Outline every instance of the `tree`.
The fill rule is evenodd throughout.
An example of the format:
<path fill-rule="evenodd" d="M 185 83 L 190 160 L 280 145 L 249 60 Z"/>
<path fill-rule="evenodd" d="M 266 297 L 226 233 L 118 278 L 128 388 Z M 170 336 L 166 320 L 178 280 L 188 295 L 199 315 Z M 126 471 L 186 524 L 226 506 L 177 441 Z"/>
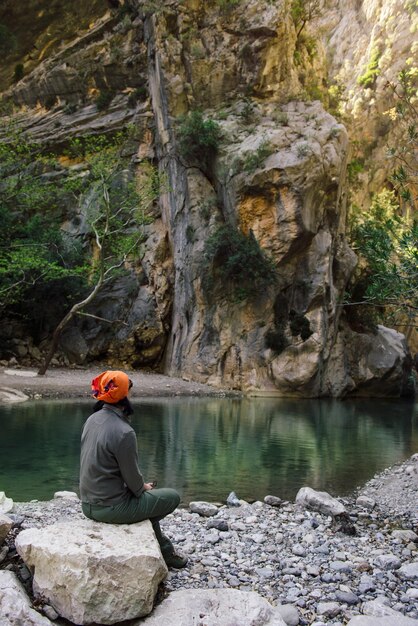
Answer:
<path fill-rule="evenodd" d="M 211 170 L 214 160 L 217 156 L 222 135 L 220 127 L 218 123 L 210 119 L 205 120 L 201 112 L 195 109 L 182 119 L 178 130 L 179 150 L 181 155 L 187 160 L 200 165 L 207 172 Z"/>
<path fill-rule="evenodd" d="M 352 219 L 352 245 L 360 257 L 359 267 L 356 278 L 357 291 L 362 293 L 362 304 L 368 304 L 380 309 L 382 315 L 390 309 L 394 318 L 400 312 L 406 312 L 409 317 L 414 317 L 418 309 L 418 223 L 409 224 L 399 213 L 399 205 L 394 191 L 385 190 L 374 196 L 370 210 L 367 214 L 355 214 Z"/>
<path fill-rule="evenodd" d="M 318 17 L 322 14 L 321 4 L 321 0 L 293 0 L 291 6 L 291 16 L 294 22 L 296 30 L 296 39 L 298 40 L 303 30 L 308 22 Z"/>
<path fill-rule="evenodd" d="M 122 156 L 126 137 L 122 132 L 111 138 L 101 136 L 73 139 L 67 149 L 67 156 L 82 161 L 82 171 L 65 168 L 41 146 L 32 142 L 14 127 L 3 127 L 3 141 L 0 145 L 0 215 L 3 227 L 0 233 L 0 308 L 4 317 L 12 318 L 26 316 L 29 321 L 42 316 L 53 307 L 48 324 L 55 326 L 49 351 L 38 373 L 45 374 L 56 349 L 64 327 L 91 302 L 103 286 L 116 275 L 138 254 L 142 235 L 141 225 L 149 220 L 148 208 L 160 192 L 160 181 L 155 169 L 149 163 L 141 166 L 141 186 L 137 188 L 137 179 L 126 158 Z M 74 213 L 76 205 L 89 230 L 87 237 L 71 236 L 62 230 L 61 225 L 68 213 Z M 45 307 L 45 296 L 52 305 Z"/>
<path fill-rule="evenodd" d="M 229 225 L 221 225 L 208 237 L 205 247 L 205 267 L 204 288 L 209 295 L 216 285 L 222 285 L 222 293 L 231 299 L 239 302 L 259 298 L 269 287 L 275 283 L 277 276 L 275 263 L 271 257 L 266 254 L 257 241 L 252 231 L 247 235 Z"/>
<path fill-rule="evenodd" d="M 30 142 L 12 125 L 4 125 L 0 147 L 0 215 L 2 226 L 0 233 L 0 311 L 3 316 L 20 317 L 31 314 L 35 315 L 45 309 L 41 286 L 47 287 L 55 302 L 63 304 L 72 292 L 76 292 L 83 282 L 84 264 L 81 247 L 78 242 L 69 238 L 60 230 L 59 223 L 63 205 L 67 196 L 66 181 L 61 179 L 57 184 L 58 162 L 50 155 L 42 152 L 39 145 Z"/>
<path fill-rule="evenodd" d="M 401 208 L 414 216 L 417 204 L 418 168 L 418 130 L 417 125 L 418 113 L 416 105 L 416 95 L 418 72 L 417 68 L 402 69 L 399 74 L 397 83 L 388 83 L 388 87 L 392 90 L 395 100 L 395 105 L 387 111 L 394 127 L 394 139 L 386 154 L 393 161 L 394 167 L 391 177 L 391 181 L 395 188 L 403 205 Z"/>
<path fill-rule="evenodd" d="M 123 270 L 130 260 L 138 256 L 143 234 L 141 227 L 147 220 L 147 210 L 160 192 L 160 181 L 156 172 L 151 166 L 145 168 L 141 189 L 137 191 L 136 182 L 125 168 L 118 145 L 106 145 L 106 139 L 104 145 L 95 144 L 93 153 L 85 155 L 90 171 L 90 182 L 87 192 L 79 197 L 82 204 L 87 199 L 83 209 L 90 224 L 94 259 L 92 269 L 89 293 L 83 298 L 74 304 L 57 325 L 53 333 L 50 348 L 42 365 L 38 371 L 38 375 L 44 375 L 58 346 L 59 340 L 64 329 L 72 319 L 93 301 L 103 286 Z"/>
<path fill-rule="evenodd" d="M 350 286 L 346 306 L 354 307 L 354 316 L 367 325 L 381 321 L 401 326 L 414 327 L 418 311 L 418 218 L 416 210 L 416 195 L 418 170 L 417 153 L 418 130 L 416 126 L 417 114 L 415 100 L 417 70 L 413 68 L 400 72 L 397 84 L 388 84 L 394 96 L 393 106 L 386 112 L 392 123 L 391 141 L 386 154 L 393 164 L 393 169 L 388 178 L 388 183 L 393 189 L 385 189 L 373 196 L 370 208 L 367 213 L 354 206 L 351 217 L 351 244 L 359 256 L 359 264 Z M 365 304 L 369 313 L 360 312 Z"/>

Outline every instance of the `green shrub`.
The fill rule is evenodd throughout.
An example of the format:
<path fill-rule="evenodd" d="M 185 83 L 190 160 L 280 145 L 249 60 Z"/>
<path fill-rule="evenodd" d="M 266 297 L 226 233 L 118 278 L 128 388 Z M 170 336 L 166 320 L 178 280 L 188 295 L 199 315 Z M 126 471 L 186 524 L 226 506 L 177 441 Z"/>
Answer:
<path fill-rule="evenodd" d="M 242 168 L 245 172 L 252 173 L 263 165 L 265 160 L 274 152 L 274 147 L 268 141 L 264 140 L 260 144 L 257 149 L 253 152 L 247 152 L 244 157 L 242 161 Z"/>
<path fill-rule="evenodd" d="M 214 210 L 216 209 L 217 203 L 216 198 L 212 197 L 205 200 L 199 205 L 200 214 L 203 220 L 208 221 L 209 221 L 210 218 Z"/>
<path fill-rule="evenodd" d="M 291 333 L 293 337 L 300 336 L 303 341 L 309 338 L 313 333 L 310 328 L 310 323 L 307 317 L 302 314 L 295 311 L 291 310 L 289 314 L 289 324 Z"/>
<path fill-rule="evenodd" d="M 45 108 L 49 110 L 53 108 L 57 103 L 57 96 L 53 94 L 50 95 L 46 97 L 44 104 Z"/>
<path fill-rule="evenodd" d="M 240 113 L 240 115 L 242 119 L 245 124 L 250 124 L 256 121 L 257 117 L 257 113 L 255 110 L 253 105 L 250 100 L 246 99 L 245 99 L 243 107 Z"/>
<path fill-rule="evenodd" d="M 276 123 L 284 126 L 288 126 L 289 122 L 288 115 L 286 112 L 279 111 L 275 112 L 274 112 L 272 116 Z"/>
<path fill-rule="evenodd" d="M 232 10 L 232 9 L 240 4 L 241 0 L 216 0 L 216 3 L 220 8 L 222 12 L 226 13 Z"/>
<path fill-rule="evenodd" d="M 194 227 L 190 225 L 189 224 L 186 228 L 186 239 L 188 243 L 192 243 L 196 240 L 195 239 L 196 236 Z"/>
<path fill-rule="evenodd" d="M 268 331 L 265 337 L 265 347 L 279 354 L 288 346 L 288 342 L 285 336 L 284 329 L 281 327 L 274 327 Z"/>
<path fill-rule="evenodd" d="M 137 102 L 143 102 L 146 100 L 148 93 L 147 88 L 145 85 L 141 85 L 129 94 L 128 99 L 128 107 L 132 108 L 135 107 Z"/>
<path fill-rule="evenodd" d="M 302 143 L 304 144 L 299 144 L 297 147 L 297 156 L 300 158 L 307 156 L 311 151 L 311 149 L 308 143 Z"/>
<path fill-rule="evenodd" d="M 114 96 L 115 95 L 111 92 L 106 90 L 101 90 L 99 94 L 95 100 L 95 103 L 98 111 L 101 111 L 106 110 L 109 106 Z"/>
<path fill-rule="evenodd" d="M 188 116 L 182 119 L 178 132 L 180 154 L 189 161 L 197 162 L 201 164 L 206 168 L 211 166 L 218 152 L 221 135 L 221 129 L 218 123 L 212 120 L 205 120 L 201 112 L 196 110 L 189 113 Z"/>
<path fill-rule="evenodd" d="M 67 103 L 64 107 L 63 111 L 66 115 L 70 115 L 74 113 L 77 109 L 77 105 L 74 103 Z"/>
<path fill-rule="evenodd" d="M 15 83 L 22 79 L 24 75 L 24 65 L 21 63 L 19 63 L 15 65 L 13 78 L 13 82 Z"/>
<path fill-rule="evenodd" d="M 378 62 L 380 57 L 380 51 L 378 47 L 374 46 L 371 51 L 369 61 L 362 75 L 357 78 L 357 83 L 365 88 L 370 88 L 374 86 L 375 81 L 377 77 L 380 73 L 378 66 Z"/>
<path fill-rule="evenodd" d="M 276 268 L 274 263 L 260 247 L 252 232 L 247 236 L 227 224 L 219 227 L 207 240 L 205 251 L 207 272 L 205 286 L 210 291 L 217 284 L 221 284 L 223 289 L 229 289 L 233 298 L 238 301 L 244 301 L 258 296 L 274 283 L 276 278 Z"/>
<path fill-rule="evenodd" d="M 353 184 L 357 182 L 359 174 L 364 171 L 364 159 L 354 158 L 349 162 L 347 167 L 348 175 L 348 179 L 351 184 Z"/>

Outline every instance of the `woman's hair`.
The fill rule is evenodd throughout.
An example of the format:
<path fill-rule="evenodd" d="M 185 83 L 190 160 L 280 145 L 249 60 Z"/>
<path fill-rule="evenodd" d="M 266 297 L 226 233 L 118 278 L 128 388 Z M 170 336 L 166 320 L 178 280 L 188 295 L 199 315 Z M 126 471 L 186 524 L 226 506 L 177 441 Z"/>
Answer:
<path fill-rule="evenodd" d="M 125 417 L 128 418 L 134 413 L 132 406 L 128 398 L 126 397 L 117 403 L 113 403 L 112 406 L 116 406 L 122 409 L 122 411 Z M 102 409 L 106 402 L 102 401 L 97 401 L 93 408 L 93 413 L 94 413 Z"/>

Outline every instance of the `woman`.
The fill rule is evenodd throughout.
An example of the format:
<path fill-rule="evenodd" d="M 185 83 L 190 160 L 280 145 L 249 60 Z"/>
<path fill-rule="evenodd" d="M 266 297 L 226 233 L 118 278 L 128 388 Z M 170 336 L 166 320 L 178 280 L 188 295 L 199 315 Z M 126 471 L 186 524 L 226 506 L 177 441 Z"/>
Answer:
<path fill-rule="evenodd" d="M 133 411 L 127 395 L 133 383 L 123 371 L 105 371 L 92 381 L 93 396 L 97 399 L 93 414 L 87 419 L 83 429 L 81 443 L 80 490 L 83 512 L 86 517 L 101 522 L 117 524 L 129 524 L 147 519 L 151 522 L 164 559 L 168 567 L 179 568 L 186 566 L 187 559 L 177 555 L 171 542 L 161 531 L 159 521 L 174 510 L 180 502 L 179 494 L 175 490 L 167 488 L 154 489 L 154 483 L 145 483 L 138 466 L 138 455 L 136 433 L 128 421 Z"/>

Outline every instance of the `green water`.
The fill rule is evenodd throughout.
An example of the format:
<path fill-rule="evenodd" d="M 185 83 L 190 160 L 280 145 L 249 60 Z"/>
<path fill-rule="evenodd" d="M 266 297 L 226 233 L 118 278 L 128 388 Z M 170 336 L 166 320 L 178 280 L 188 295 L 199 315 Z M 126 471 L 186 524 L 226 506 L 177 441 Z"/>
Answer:
<path fill-rule="evenodd" d="M 184 503 L 197 499 L 223 501 L 232 489 L 243 499 L 261 499 L 269 493 L 293 500 L 299 488 L 305 485 L 337 495 L 347 495 L 378 472 L 418 451 L 418 405 L 408 402 L 381 400 L 352 400 L 348 401 L 279 399 L 213 399 L 177 398 L 173 399 L 148 399 L 134 405 L 135 413 L 132 423 L 138 435 L 141 468 L 146 480 L 158 480 L 158 486 L 172 486 L 180 492 Z M 80 431 L 93 406 L 90 402 L 34 401 L 0 408 L 0 490 L 17 501 L 50 499 L 57 490 L 78 490 Z"/>

